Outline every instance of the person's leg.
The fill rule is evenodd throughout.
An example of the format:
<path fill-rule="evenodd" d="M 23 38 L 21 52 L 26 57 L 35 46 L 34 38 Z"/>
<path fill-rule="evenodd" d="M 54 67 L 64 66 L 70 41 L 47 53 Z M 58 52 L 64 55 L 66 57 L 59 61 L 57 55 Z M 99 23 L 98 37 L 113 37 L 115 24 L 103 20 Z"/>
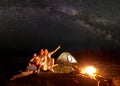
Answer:
<path fill-rule="evenodd" d="M 51 65 L 53 66 L 55 62 L 54 58 L 51 58 Z"/>
<path fill-rule="evenodd" d="M 53 73 L 54 72 L 53 68 L 54 62 L 54 58 L 51 58 L 50 63 L 50 69 Z"/>
<path fill-rule="evenodd" d="M 37 73 L 37 65 L 32 65 L 32 67 L 33 73 Z"/>
<path fill-rule="evenodd" d="M 37 65 L 37 73 L 40 73 L 41 65 L 39 65 L 41 64 Z"/>
<path fill-rule="evenodd" d="M 45 63 L 42 67 L 43 72 L 44 71 L 47 71 L 48 69 L 48 67 Z"/>

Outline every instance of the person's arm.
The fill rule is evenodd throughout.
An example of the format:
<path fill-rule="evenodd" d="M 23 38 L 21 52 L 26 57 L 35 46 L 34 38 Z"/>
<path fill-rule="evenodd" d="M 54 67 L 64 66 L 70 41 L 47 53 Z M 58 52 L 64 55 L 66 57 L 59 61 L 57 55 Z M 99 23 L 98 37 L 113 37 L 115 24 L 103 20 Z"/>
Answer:
<path fill-rule="evenodd" d="M 34 56 L 31 60 L 30 58 L 29 64 L 30 66 L 32 62 L 33 62 L 35 58 Z"/>
<path fill-rule="evenodd" d="M 30 66 L 32 61 L 34 60 L 32 59 L 30 60 L 28 65 Z"/>
<path fill-rule="evenodd" d="M 30 61 L 31 63 L 34 59 L 34 56 Z"/>
<path fill-rule="evenodd" d="M 60 49 L 60 44 L 54 51 L 53 51 L 49 53 L 53 54 Z"/>
<path fill-rule="evenodd" d="M 32 60 L 33 62 L 33 57 L 29 62 L 28 64 L 30 67 Z"/>

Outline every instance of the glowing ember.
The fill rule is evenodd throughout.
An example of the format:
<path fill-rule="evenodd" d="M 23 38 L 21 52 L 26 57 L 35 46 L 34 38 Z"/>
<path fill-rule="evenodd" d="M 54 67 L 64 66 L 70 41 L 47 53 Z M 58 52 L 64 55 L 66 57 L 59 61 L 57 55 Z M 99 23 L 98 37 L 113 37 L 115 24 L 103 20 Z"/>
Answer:
<path fill-rule="evenodd" d="M 83 74 L 87 74 L 91 76 L 94 76 L 96 72 L 96 70 L 93 66 L 89 66 L 87 67 L 84 69 L 83 69 L 81 73 Z"/>

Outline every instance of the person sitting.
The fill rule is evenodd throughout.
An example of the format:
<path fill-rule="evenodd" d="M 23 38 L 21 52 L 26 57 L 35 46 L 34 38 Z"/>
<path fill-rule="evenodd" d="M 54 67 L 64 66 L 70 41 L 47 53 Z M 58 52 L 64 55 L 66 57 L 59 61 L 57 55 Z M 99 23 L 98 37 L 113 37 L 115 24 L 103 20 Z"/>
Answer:
<path fill-rule="evenodd" d="M 39 53 L 39 60 L 40 58 L 39 65 L 39 69 L 38 67 L 39 73 L 41 69 L 45 71 L 47 70 L 47 58 L 44 54 L 44 50 L 42 48 Z"/>
<path fill-rule="evenodd" d="M 30 60 L 29 65 L 37 65 L 40 59 L 39 58 L 35 52 L 33 55 L 33 58 Z"/>
<path fill-rule="evenodd" d="M 36 70 L 34 69 L 34 72 L 37 72 L 39 68 L 40 65 L 39 63 L 40 63 L 40 59 L 39 56 L 36 53 L 33 54 L 33 58 L 30 60 L 30 62 L 29 62 L 29 68 L 32 67 L 32 66 L 35 67 L 36 66 Z M 36 71 L 37 70 L 37 71 Z"/>
<path fill-rule="evenodd" d="M 53 51 L 49 52 L 48 49 L 45 49 L 44 52 L 46 57 L 47 55 L 47 61 L 48 69 L 53 72 L 54 72 L 53 67 L 53 66 L 55 62 L 54 58 L 51 58 L 52 54 L 53 54 L 60 49 L 60 45 Z"/>

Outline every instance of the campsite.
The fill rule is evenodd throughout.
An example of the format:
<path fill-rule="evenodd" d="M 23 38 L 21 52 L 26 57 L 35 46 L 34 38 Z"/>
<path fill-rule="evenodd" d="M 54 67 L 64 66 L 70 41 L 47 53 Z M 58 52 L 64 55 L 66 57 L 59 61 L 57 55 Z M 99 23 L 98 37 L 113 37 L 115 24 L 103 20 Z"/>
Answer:
<path fill-rule="evenodd" d="M 75 86 L 102 86 L 104 83 L 104 86 L 107 86 L 106 81 L 104 81 L 105 80 L 108 80 L 110 84 L 109 86 L 119 86 L 119 80 L 120 78 L 117 76 L 120 76 L 119 73 L 119 68 L 118 70 L 119 65 L 96 65 L 90 64 L 93 66 L 97 67 L 97 71 L 99 71 L 99 75 L 103 76 L 101 77 L 93 76 L 97 78 L 95 79 L 94 79 L 89 76 L 85 74 L 86 75 L 82 74 L 81 76 L 81 70 L 86 64 L 83 66 L 83 64 L 80 64 L 77 58 L 73 57 L 75 56 L 69 52 L 64 52 L 60 54 L 56 60 L 56 64 L 58 64 L 58 65 L 54 67 L 54 72 L 48 71 L 41 71 L 38 75 L 37 73 L 33 73 L 33 71 L 25 71 L 25 68 L 21 73 L 18 69 L 13 71 L 14 70 L 10 70 L 7 75 L 7 73 L 3 74 L 2 78 L 2 82 L 0 82 L 1 85 L 8 86 L 40 86 L 40 85 L 43 86 Z M 101 85 L 98 85 L 98 80 L 95 80 L 98 79 L 102 79 L 103 81 Z M 112 70 L 115 73 L 111 73 Z M 27 61 L 29 59 L 26 59 L 26 63 Z"/>
<path fill-rule="evenodd" d="M 0 0 L 0 86 L 120 86 L 120 0 Z M 50 51 L 55 50 L 52 52 Z M 52 53 L 57 52 L 54 54 Z"/>

